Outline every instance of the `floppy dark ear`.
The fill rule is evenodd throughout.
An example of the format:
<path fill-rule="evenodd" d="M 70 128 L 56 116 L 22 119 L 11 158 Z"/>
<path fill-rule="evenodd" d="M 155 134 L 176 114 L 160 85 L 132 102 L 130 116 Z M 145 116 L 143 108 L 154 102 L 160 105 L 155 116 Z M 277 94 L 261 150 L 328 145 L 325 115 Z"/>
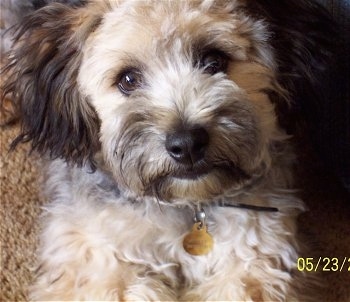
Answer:
<path fill-rule="evenodd" d="M 2 88 L 3 94 L 11 97 L 22 121 L 22 132 L 14 142 L 13 147 L 20 142 L 32 141 L 32 149 L 49 155 L 53 158 L 62 158 L 80 165 L 87 161 L 93 162 L 93 156 L 99 147 L 98 137 L 99 121 L 95 112 L 86 99 L 79 92 L 77 78 L 82 56 L 82 49 L 88 36 L 98 25 L 102 14 L 96 8 L 82 7 L 71 7 L 56 3 L 45 7 L 28 16 L 18 28 L 14 45 L 9 57 L 9 63 L 4 67 L 5 80 Z"/>
<path fill-rule="evenodd" d="M 322 114 L 319 110 L 324 100 L 329 97 L 331 90 L 327 76 L 336 70 L 332 70 L 336 59 L 337 26 L 325 9 L 315 1 L 305 0 L 278 0 L 255 0 L 246 2 L 249 12 L 266 20 L 271 32 L 271 43 L 274 49 L 277 63 L 278 81 L 290 94 L 292 103 L 289 107 L 283 100 L 279 102 L 278 97 L 274 96 L 281 124 L 291 132 L 295 131 L 294 124 L 298 114 L 302 113 L 307 119 L 316 119 Z M 311 121 L 310 125 L 317 125 L 317 121 Z"/>

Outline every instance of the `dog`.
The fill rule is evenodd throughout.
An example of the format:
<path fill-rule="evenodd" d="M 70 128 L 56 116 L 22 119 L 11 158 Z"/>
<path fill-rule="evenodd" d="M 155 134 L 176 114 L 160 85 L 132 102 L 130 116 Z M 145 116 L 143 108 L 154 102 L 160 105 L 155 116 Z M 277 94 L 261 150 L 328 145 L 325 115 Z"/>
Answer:
<path fill-rule="evenodd" d="M 21 118 L 22 131 L 13 144 L 31 142 L 33 150 L 41 154 L 43 161 L 44 194 L 50 200 L 44 209 L 35 280 L 28 292 L 31 300 L 189 301 L 303 301 L 316 299 L 308 290 L 312 274 L 302 275 L 297 269 L 297 260 L 302 250 L 302 243 L 298 241 L 296 218 L 306 208 L 293 189 L 293 171 L 296 160 L 288 124 L 298 101 L 312 105 L 321 98 L 323 85 L 320 81 L 331 59 L 334 30 L 331 20 L 322 7 L 310 1 L 288 1 L 238 0 L 226 1 L 204 0 L 182 1 L 90 0 L 71 3 L 49 3 L 28 13 L 13 31 L 14 38 L 3 71 L 5 78 L 2 88 L 3 97 L 10 97 Z"/>

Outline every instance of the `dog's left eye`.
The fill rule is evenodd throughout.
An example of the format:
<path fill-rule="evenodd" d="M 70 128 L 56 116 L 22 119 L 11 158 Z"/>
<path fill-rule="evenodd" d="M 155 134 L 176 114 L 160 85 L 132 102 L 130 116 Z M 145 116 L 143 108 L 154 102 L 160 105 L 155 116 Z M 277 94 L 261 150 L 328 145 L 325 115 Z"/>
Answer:
<path fill-rule="evenodd" d="M 141 71 L 140 71 L 136 69 L 131 69 L 133 70 L 128 70 L 122 73 L 121 74 L 118 78 L 119 78 L 118 87 L 120 91 L 126 95 L 130 95 L 133 91 L 139 88 L 140 88 L 143 83 L 143 77 Z"/>
<path fill-rule="evenodd" d="M 209 52 L 204 55 L 203 56 L 200 61 L 200 67 L 203 68 L 204 72 L 212 75 L 221 72 L 226 72 L 227 67 L 228 63 L 228 57 L 223 53 L 219 51 L 215 50 Z"/>

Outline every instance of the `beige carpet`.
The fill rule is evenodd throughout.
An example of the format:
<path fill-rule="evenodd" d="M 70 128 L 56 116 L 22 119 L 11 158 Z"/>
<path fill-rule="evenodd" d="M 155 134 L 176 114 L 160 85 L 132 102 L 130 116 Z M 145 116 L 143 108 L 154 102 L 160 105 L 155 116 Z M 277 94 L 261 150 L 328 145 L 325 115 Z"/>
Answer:
<path fill-rule="evenodd" d="M 37 172 L 35 167 L 36 159 L 28 156 L 28 146 L 19 146 L 13 153 L 8 153 L 8 146 L 18 131 L 18 125 L 1 127 L 1 154 L 0 158 L 1 182 L 0 232 L 1 246 L 1 280 L 0 301 L 26 301 L 26 290 L 31 278 L 31 271 L 35 258 L 35 247 L 37 243 L 38 216 L 42 202 L 38 196 Z M 350 257 L 350 198 L 334 179 L 322 170 L 319 166 L 312 163 L 305 174 L 299 179 L 303 190 L 301 194 L 311 210 L 300 218 L 300 228 L 309 240 L 313 242 L 313 251 L 307 257 L 320 257 L 339 258 L 339 262 L 346 257 Z M 325 287 L 324 301 L 335 302 L 345 302 L 350 301 L 350 262 L 348 262 L 342 272 L 323 272 L 319 273 L 329 287 Z"/>
<path fill-rule="evenodd" d="M 41 203 L 38 197 L 37 174 L 33 160 L 27 156 L 28 150 L 28 146 L 23 145 L 16 149 L 16 152 L 8 153 L 8 148 L 9 144 L 18 131 L 17 127 L 14 126 L 0 129 L 1 133 L 0 179 L 1 183 L 0 196 L 1 200 L 0 213 L 1 267 L 1 280 L 0 301 L 25 301 L 26 289 L 30 281 L 31 275 L 31 267 L 35 259 L 36 234 L 38 229 L 37 218 L 40 211 L 40 207 Z"/>

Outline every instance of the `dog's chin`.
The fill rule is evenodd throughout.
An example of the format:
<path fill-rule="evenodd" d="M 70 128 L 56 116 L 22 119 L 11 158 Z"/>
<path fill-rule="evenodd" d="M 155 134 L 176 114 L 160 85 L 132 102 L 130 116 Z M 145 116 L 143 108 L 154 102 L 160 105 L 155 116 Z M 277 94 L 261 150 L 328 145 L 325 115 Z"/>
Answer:
<path fill-rule="evenodd" d="M 154 196 L 165 202 L 172 203 L 178 203 L 192 201 L 196 202 L 203 201 L 207 202 L 214 198 L 223 194 L 226 190 L 233 189 L 238 189 L 248 182 L 250 178 L 244 171 L 234 166 L 218 166 L 210 167 L 206 166 L 204 167 L 196 168 L 180 169 L 170 174 L 158 178 L 154 181 L 146 192 L 146 195 Z"/>

